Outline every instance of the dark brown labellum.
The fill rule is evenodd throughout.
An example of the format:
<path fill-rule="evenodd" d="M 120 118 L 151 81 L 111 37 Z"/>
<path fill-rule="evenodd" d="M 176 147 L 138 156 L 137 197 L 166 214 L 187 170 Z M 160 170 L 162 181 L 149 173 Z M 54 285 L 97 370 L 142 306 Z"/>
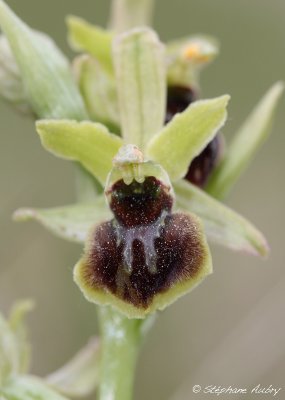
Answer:
<path fill-rule="evenodd" d="M 134 315 L 143 315 L 155 306 L 154 297 L 166 295 L 165 304 L 171 302 L 171 298 L 179 297 L 179 285 L 181 285 L 181 294 L 186 291 L 210 271 L 211 264 L 208 249 L 199 222 L 195 216 L 178 213 L 171 214 L 173 202 L 170 188 L 153 176 L 149 176 L 141 183 L 134 180 L 131 184 L 127 185 L 122 179 L 114 183 L 107 192 L 110 207 L 114 215 L 114 219 L 96 226 L 92 233 L 84 256 L 77 266 L 76 279 L 80 286 L 88 292 L 88 298 L 100 299 L 112 295 L 114 304 L 120 304 L 120 308 L 128 306 L 137 311 Z M 163 306 L 164 302 L 159 298 L 157 307 Z M 173 297 L 168 298 L 170 292 Z"/>
<path fill-rule="evenodd" d="M 115 220 L 98 225 L 93 235 L 91 250 L 86 261 L 83 266 L 83 274 L 85 282 L 96 290 L 107 290 L 123 301 L 131 304 L 138 308 L 146 309 L 152 301 L 155 295 L 166 292 L 172 286 L 184 280 L 194 280 L 201 270 L 205 257 L 205 250 L 197 233 L 197 226 L 189 215 L 178 214 L 167 215 L 159 226 L 154 227 L 154 233 L 147 232 L 143 238 L 136 234 L 132 235 L 128 229 L 122 230 L 118 236 L 118 226 Z M 125 255 L 127 246 L 129 255 Z M 129 261 L 131 265 L 126 265 Z"/>

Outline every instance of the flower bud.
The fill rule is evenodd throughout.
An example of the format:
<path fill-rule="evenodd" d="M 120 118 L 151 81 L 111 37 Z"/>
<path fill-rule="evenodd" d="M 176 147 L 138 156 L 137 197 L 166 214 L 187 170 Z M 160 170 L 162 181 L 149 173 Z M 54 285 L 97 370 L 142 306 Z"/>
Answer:
<path fill-rule="evenodd" d="M 219 133 L 205 148 L 198 156 L 194 158 L 190 165 L 187 173 L 185 179 L 199 187 L 204 188 L 210 176 L 220 159 L 222 151 L 223 145 L 223 137 Z"/>
<path fill-rule="evenodd" d="M 198 156 L 193 159 L 185 176 L 185 179 L 199 187 L 204 187 L 220 158 L 222 152 L 223 142 L 221 134 L 218 134 L 205 148 Z M 167 94 L 167 106 L 165 123 L 168 123 L 175 115 L 175 114 L 183 112 L 188 106 L 198 98 L 198 91 L 186 86 L 169 86 Z"/>
<path fill-rule="evenodd" d="M 167 92 L 167 104 L 166 117 L 165 122 L 167 123 L 178 113 L 182 112 L 193 102 L 198 99 L 198 92 L 193 89 L 189 87 L 183 86 L 169 86 Z"/>

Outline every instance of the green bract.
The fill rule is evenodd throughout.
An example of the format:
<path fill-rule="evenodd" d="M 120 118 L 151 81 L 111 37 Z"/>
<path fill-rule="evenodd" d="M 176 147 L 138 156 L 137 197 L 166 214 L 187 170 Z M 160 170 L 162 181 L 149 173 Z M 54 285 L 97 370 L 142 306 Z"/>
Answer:
<path fill-rule="evenodd" d="M 34 112 L 42 117 L 51 117 L 55 118 L 62 117 L 80 119 L 87 117 L 82 100 L 78 92 L 66 59 L 54 44 L 50 38 L 45 35 L 35 32 L 30 29 L 8 8 L 2 0 L 0 2 L 0 25 L 8 40 L 18 65 L 26 92 L 31 106 Z M 31 60 L 33 60 L 33 68 L 31 68 Z"/>
<path fill-rule="evenodd" d="M 272 127 L 273 118 L 275 110 L 284 88 L 283 82 L 278 82 L 272 86 L 235 135 L 233 140 L 228 149 L 224 159 L 219 166 L 213 175 L 209 183 L 208 188 L 209 193 L 219 198 L 223 198 L 229 191 L 238 179 L 265 140 L 268 136 Z"/>
<path fill-rule="evenodd" d="M 26 314 L 33 306 L 29 300 L 24 302 L 20 302 L 16 304 L 10 315 L 10 318 L 7 322 L 0 313 L 0 387 L 5 384 L 10 377 L 27 371 L 29 364 L 29 345 L 26 338 L 26 332 L 24 322 L 24 318 Z"/>
<path fill-rule="evenodd" d="M 171 85 L 190 86 L 195 88 L 199 88 L 199 77 L 201 69 L 215 58 L 219 50 L 219 46 L 216 39 L 205 35 L 195 35 L 166 43 L 165 59 L 165 63 L 167 74 L 167 83 Z M 67 18 L 69 44 L 74 50 L 88 53 L 98 61 L 107 73 L 111 73 L 113 69 L 112 50 L 112 43 L 115 37 L 115 33 L 89 23 L 81 18 L 71 16 Z M 117 0 L 114 4 L 117 9 L 121 7 L 120 2 L 127 2 L 129 11 L 131 12 L 132 4 L 132 0 Z M 141 3 L 143 8 L 143 3 L 152 1 L 154 0 L 141 0 L 136 2 L 137 4 Z M 141 25 L 139 24 L 135 25 L 129 23 L 129 28 Z M 119 25 L 117 31 L 124 31 L 127 29 L 122 29 Z M 116 21 L 121 18 L 116 15 Z M 115 14 L 117 14 L 117 10 L 115 10 Z"/>
<path fill-rule="evenodd" d="M 32 112 L 31 108 L 29 106 L 27 97 L 20 74 L 18 66 L 16 63 L 15 58 L 12 52 L 8 41 L 4 35 L 0 35 L 0 96 L 5 100 L 12 104 L 15 108 L 24 113 L 28 114 Z"/>
<path fill-rule="evenodd" d="M 88 183 L 81 186 L 82 195 L 80 204 L 52 209 L 25 209 L 17 212 L 16 219 L 36 219 L 55 234 L 66 239 L 85 243 L 84 254 L 75 267 L 74 277 L 86 297 L 97 304 L 111 304 L 131 318 L 142 318 L 158 309 L 162 309 L 195 286 L 212 270 L 211 257 L 205 236 L 230 248 L 264 256 L 269 250 L 262 234 L 248 221 L 184 179 L 190 164 L 211 142 L 224 124 L 227 116 L 228 95 L 194 102 L 165 125 L 167 85 L 185 85 L 187 89 L 197 89 L 199 69 L 217 54 L 217 42 L 204 36 L 195 36 L 163 45 L 154 31 L 145 27 L 133 29 L 117 35 L 131 25 L 126 12 L 120 17 L 116 16 L 117 25 L 113 32 L 96 27 L 76 17 L 68 17 L 69 39 L 74 49 L 89 53 L 81 55 L 73 64 L 74 77 L 66 59 L 50 39 L 30 29 L 0 0 L 0 25 L 9 42 L 20 75 L 17 79 L 34 114 L 43 119 L 35 124 L 44 148 L 57 156 L 79 163 L 86 172 L 80 180 Z M 207 190 L 220 198 L 231 187 L 268 132 L 273 112 L 283 88 L 279 82 L 273 87 L 241 129 L 213 175 Z M 143 15 L 137 5 L 136 23 Z M 126 5 L 129 0 L 121 0 Z"/>
<path fill-rule="evenodd" d="M 115 79 L 107 72 L 97 60 L 88 55 L 83 55 L 75 58 L 73 65 L 74 72 L 82 95 L 85 101 L 85 105 L 92 120 L 102 123 L 110 127 L 111 130 L 119 131 L 119 124 L 120 126 L 117 92 Z"/>
<path fill-rule="evenodd" d="M 149 29 L 137 29 L 118 36 L 113 45 L 114 58 L 119 100 L 122 129 L 122 135 L 126 142 L 135 144 L 144 150 L 149 139 L 162 127 L 165 115 L 166 83 L 163 47 L 155 33 Z"/>
<path fill-rule="evenodd" d="M 113 61 L 112 63 L 111 51 L 112 41 L 113 35 L 109 32 L 99 27 L 90 24 L 78 17 L 71 16 L 67 18 L 67 22 L 69 30 L 69 40 L 71 47 L 77 50 L 83 50 L 89 53 L 97 59 L 108 72 L 112 71 Z"/>

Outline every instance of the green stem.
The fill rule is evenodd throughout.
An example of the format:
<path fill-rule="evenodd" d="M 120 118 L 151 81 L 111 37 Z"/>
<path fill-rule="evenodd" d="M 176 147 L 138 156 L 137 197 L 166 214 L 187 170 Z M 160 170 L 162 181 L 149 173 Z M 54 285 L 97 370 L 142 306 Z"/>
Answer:
<path fill-rule="evenodd" d="M 113 0 L 112 7 L 111 15 L 110 26 L 114 31 L 118 32 L 122 32 L 135 27 L 149 25 L 151 22 L 152 17 L 153 7 L 154 0 Z"/>
<path fill-rule="evenodd" d="M 132 400 L 133 385 L 136 362 L 140 341 L 141 343 L 141 320 L 129 319 L 124 316 L 110 307 L 98 307 L 98 311 L 101 333 L 101 356 L 100 373 L 99 400 Z"/>

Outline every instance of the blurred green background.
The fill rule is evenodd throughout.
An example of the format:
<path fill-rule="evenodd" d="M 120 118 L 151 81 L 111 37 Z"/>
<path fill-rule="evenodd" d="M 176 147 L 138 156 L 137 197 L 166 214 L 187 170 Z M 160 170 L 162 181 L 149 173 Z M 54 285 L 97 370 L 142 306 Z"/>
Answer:
<path fill-rule="evenodd" d="M 284 388 L 276 398 L 284 398 L 285 386 L 285 324 L 284 219 L 285 191 L 284 187 L 285 99 L 279 108 L 273 134 L 228 200 L 230 205 L 253 221 L 267 235 L 272 251 L 270 257 L 265 261 L 212 246 L 215 272 L 196 290 L 177 302 L 160 315 L 144 346 L 138 365 L 135 393 L 135 400 L 184 400 L 192 398 L 203 399 L 203 395 L 192 395 L 193 384 L 245 387 L 250 389 L 259 383 L 263 386 L 273 385 Z M 56 159 L 41 148 L 32 122 L 11 111 L 7 105 L 0 101 L 0 178 L 1 186 L 0 209 L 0 301 L 1 309 L 6 312 L 15 299 L 30 297 L 36 300 L 37 308 L 30 318 L 31 335 L 34 352 L 33 372 L 44 375 L 60 366 L 97 330 L 95 308 L 84 300 L 72 280 L 72 269 L 82 250 L 77 246 L 53 237 L 35 223 L 17 224 L 11 221 L 11 213 L 20 206 L 46 207 L 74 202 L 73 164 Z M 221 42 L 221 55 L 202 75 L 203 97 L 209 97 L 228 93 L 232 96 L 228 122 L 223 130 L 228 140 L 253 106 L 272 83 L 285 77 L 285 0 L 264 1 L 258 0 L 157 0 L 154 24 L 163 40 L 200 32 L 216 36 Z M 79 15 L 97 24 L 105 24 L 108 18 L 109 0 L 62 1 L 8 0 L 8 4 L 34 28 L 49 33 L 68 55 L 73 56 L 66 43 L 66 30 L 64 19 L 67 14 Z M 252 399 L 251 394 L 241 397 Z"/>

